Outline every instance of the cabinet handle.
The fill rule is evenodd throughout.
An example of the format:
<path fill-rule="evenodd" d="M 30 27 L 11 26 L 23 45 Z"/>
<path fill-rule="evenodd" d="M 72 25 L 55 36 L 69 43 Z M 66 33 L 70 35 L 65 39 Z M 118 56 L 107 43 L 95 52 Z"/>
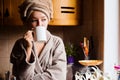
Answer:
<path fill-rule="evenodd" d="M 73 7 L 68 7 L 62 6 L 61 9 L 76 9 Z"/>
<path fill-rule="evenodd" d="M 1 10 L 0 12 L 0 18 L 2 15 Z"/>
<path fill-rule="evenodd" d="M 74 10 L 76 9 L 74 7 L 62 6 L 61 9 L 61 13 L 70 13 L 74 14 L 76 12 Z"/>
<path fill-rule="evenodd" d="M 76 13 L 73 11 L 61 11 L 61 13 Z"/>
<path fill-rule="evenodd" d="M 10 13 L 9 15 L 9 11 L 7 7 L 4 14 L 4 17 L 9 17 Z"/>

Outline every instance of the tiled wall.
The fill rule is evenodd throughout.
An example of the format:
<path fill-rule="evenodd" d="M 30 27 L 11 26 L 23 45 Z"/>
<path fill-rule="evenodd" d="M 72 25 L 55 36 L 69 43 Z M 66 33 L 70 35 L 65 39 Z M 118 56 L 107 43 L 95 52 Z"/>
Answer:
<path fill-rule="evenodd" d="M 23 35 L 22 32 L 23 34 L 24 30 L 23 28 L 15 27 L 9 27 L 11 26 L 7 27 L 3 26 L 5 27 L 0 27 L 0 76 L 6 76 L 4 75 L 6 71 L 11 71 L 12 65 L 12 63 L 11 65 L 9 59 L 12 48 L 16 39 L 17 39 Z"/>

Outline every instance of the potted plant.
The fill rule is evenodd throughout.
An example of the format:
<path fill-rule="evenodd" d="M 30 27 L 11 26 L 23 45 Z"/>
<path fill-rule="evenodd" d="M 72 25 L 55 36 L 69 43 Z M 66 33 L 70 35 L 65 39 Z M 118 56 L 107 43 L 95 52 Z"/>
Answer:
<path fill-rule="evenodd" d="M 69 64 L 74 63 L 75 50 L 75 48 L 73 44 L 71 43 L 67 43 L 65 46 L 65 48 L 67 56 L 67 63 Z"/>

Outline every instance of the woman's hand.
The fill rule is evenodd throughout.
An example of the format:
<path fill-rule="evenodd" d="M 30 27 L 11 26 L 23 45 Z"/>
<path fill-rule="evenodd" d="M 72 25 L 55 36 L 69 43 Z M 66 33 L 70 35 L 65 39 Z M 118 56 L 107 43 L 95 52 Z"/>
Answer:
<path fill-rule="evenodd" d="M 32 48 L 33 44 L 32 45 L 33 37 L 33 33 L 32 35 L 33 31 L 30 30 L 28 31 L 24 34 L 24 38 L 26 41 L 26 51 L 27 51 L 26 56 L 28 63 L 30 61 Z"/>
<path fill-rule="evenodd" d="M 28 31 L 24 34 L 24 39 L 25 39 L 27 43 L 26 42 L 27 46 L 28 47 L 32 47 L 33 43 L 32 45 L 33 38 L 33 34 L 32 36 L 33 31 L 30 30 Z"/>

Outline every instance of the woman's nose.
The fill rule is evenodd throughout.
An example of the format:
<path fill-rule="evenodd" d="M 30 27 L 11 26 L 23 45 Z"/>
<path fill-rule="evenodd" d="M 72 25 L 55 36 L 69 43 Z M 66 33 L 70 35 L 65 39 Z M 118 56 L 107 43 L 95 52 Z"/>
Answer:
<path fill-rule="evenodd" d="M 38 20 L 37 26 L 42 26 L 42 21 L 40 20 Z"/>

